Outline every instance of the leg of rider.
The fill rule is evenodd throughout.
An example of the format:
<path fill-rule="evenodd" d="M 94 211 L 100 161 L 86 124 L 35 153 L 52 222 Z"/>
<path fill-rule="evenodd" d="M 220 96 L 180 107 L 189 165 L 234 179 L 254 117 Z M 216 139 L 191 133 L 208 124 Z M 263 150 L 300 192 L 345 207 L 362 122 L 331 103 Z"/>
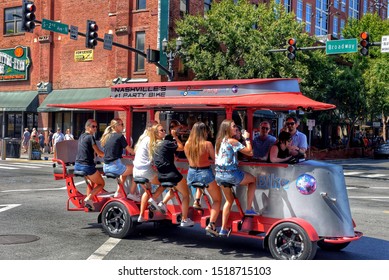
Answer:
<path fill-rule="evenodd" d="M 161 184 L 160 183 L 157 176 L 155 176 L 151 181 L 150 179 L 150 183 L 146 183 L 145 185 L 142 185 L 145 191 L 142 196 L 141 201 L 140 212 L 140 214 L 142 217 L 147 207 L 149 198 L 150 198 L 146 191 L 146 187 L 147 188 L 151 189 L 151 184 L 157 185 Z M 161 192 L 162 194 L 163 189 L 163 187 Z"/>
<path fill-rule="evenodd" d="M 211 211 L 210 212 L 210 222 L 216 222 L 218 216 L 220 211 L 221 201 L 221 192 L 219 187 L 216 183 L 215 181 L 214 181 L 210 183 L 208 189 L 207 189 L 211 197 L 213 202 Z"/>
<path fill-rule="evenodd" d="M 230 189 L 231 188 L 223 187 L 222 188 L 223 192 L 226 199 L 225 203 L 223 207 L 222 218 L 222 230 L 228 230 L 227 228 L 227 224 L 234 199 L 233 195 Z"/>
<path fill-rule="evenodd" d="M 201 205 L 200 202 L 201 197 L 202 193 L 200 189 L 197 188 L 196 191 L 195 198 L 195 202 L 196 200 L 199 204 L 200 205 Z"/>
<path fill-rule="evenodd" d="M 240 185 L 246 185 L 248 186 L 247 193 L 247 203 L 246 210 L 248 210 L 252 209 L 252 206 L 255 195 L 256 185 L 256 179 L 252 174 L 245 172 L 244 178 L 243 179 L 240 183 Z"/>
<path fill-rule="evenodd" d="M 124 187 L 124 183 L 127 177 L 127 176 L 132 175 L 133 170 L 133 166 L 131 165 L 126 165 L 126 169 L 122 175 L 120 177 L 121 182 Z M 120 188 L 118 185 L 117 191 L 118 193 L 120 192 Z"/>
<path fill-rule="evenodd" d="M 181 193 L 182 197 L 182 220 L 186 220 L 188 218 L 189 202 L 189 191 L 185 177 L 177 184 L 176 189 Z"/>
<path fill-rule="evenodd" d="M 88 177 L 88 181 L 89 180 L 96 185 L 90 192 L 86 197 L 85 200 L 89 200 L 95 196 L 97 194 L 104 188 L 105 184 L 105 182 L 101 175 L 99 171 L 96 171 L 93 175 L 89 175 Z"/>

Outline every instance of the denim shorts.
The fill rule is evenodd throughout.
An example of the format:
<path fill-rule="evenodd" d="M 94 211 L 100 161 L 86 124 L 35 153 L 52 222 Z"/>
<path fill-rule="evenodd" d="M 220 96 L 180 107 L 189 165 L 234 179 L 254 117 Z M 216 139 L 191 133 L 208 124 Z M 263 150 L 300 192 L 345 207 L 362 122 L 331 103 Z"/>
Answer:
<path fill-rule="evenodd" d="M 188 186 L 195 182 L 200 182 L 204 184 L 209 184 L 215 180 L 215 177 L 211 168 L 205 169 L 196 169 L 190 168 L 188 169 L 187 180 Z"/>
<path fill-rule="evenodd" d="M 227 182 L 236 185 L 236 186 L 240 184 L 242 181 L 244 177 L 245 173 L 241 171 L 238 169 L 231 171 L 216 171 L 216 176 L 215 176 L 217 184 L 220 186 L 221 184 L 221 182 Z"/>
<path fill-rule="evenodd" d="M 122 162 L 120 158 L 116 160 L 107 164 L 105 163 L 104 162 L 103 169 L 104 173 L 111 173 L 119 175 L 121 175 L 125 172 L 127 167 Z"/>
<path fill-rule="evenodd" d="M 91 175 L 95 174 L 97 170 L 95 166 L 96 165 L 83 165 L 76 162 L 74 168 L 75 171 L 82 171 L 86 173 L 87 175 Z"/>

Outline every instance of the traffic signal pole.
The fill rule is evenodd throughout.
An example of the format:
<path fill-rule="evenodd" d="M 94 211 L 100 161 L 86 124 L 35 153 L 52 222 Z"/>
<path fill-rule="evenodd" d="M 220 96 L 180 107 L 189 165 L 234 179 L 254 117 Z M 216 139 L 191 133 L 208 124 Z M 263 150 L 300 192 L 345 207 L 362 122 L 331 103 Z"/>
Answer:
<path fill-rule="evenodd" d="M 145 58 L 147 58 L 147 54 L 139 50 L 132 47 L 115 42 L 112 42 L 112 45 L 120 48 L 125 49 L 138 54 Z M 164 66 L 162 65 L 158 62 L 150 62 L 148 63 L 152 63 L 165 72 L 169 78 L 169 81 L 171 81 L 173 76 L 171 72 Z M 78 32 L 78 35 L 82 37 L 86 37 L 86 34 L 82 32 Z M 97 41 L 104 42 L 104 39 L 97 37 L 99 38 L 96 38 Z M 41 24 L 42 24 L 42 21 L 38 20 L 35 19 L 34 22 Z"/>

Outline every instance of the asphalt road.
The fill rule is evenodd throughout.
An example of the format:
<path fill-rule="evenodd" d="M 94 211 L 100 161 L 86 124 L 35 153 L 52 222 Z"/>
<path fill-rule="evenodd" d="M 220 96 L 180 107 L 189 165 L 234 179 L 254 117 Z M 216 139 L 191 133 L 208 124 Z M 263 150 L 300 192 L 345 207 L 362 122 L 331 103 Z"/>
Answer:
<path fill-rule="evenodd" d="M 150 223 L 138 226 L 135 236 L 127 239 L 117 240 L 109 237 L 97 222 L 97 214 L 66 210 L 67 195 L 64 180 L 54 181 L 50 162 L 5 160 L 0 162 L 0 238 L 4 242 L 4 236 L 8 236 L 11 244 L 0 244 L 0 260 L 79 260 L 94 259 L 119 260 L 272 260 L 271 254 L 262 248 L 262 242 L 256 239 L 233 237 L 227 239 L 211 238 L 205 235 L 203 230 L 197 226 L 190 229 Z M 328 252 L 318 249 L 315 260 L 389 260 L 389 162 L 385 160 L 375 160 L 366 159 L 334 162 L 344 166 L 352 216 L 357 225 L 356 230 L 363 232 L 365 237 L 352 243 L 341 252 Z M 114 192 L 115 186 L 110 179 L 107 189 Z M 19 243 L 22 241 L 32 241 L 27 243 Z"/>

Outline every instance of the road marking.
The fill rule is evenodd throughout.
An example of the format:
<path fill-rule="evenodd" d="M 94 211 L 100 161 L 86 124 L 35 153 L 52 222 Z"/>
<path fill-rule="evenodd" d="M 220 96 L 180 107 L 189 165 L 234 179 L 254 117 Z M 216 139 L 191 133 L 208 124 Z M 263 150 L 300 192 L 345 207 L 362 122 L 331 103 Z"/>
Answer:
<path fill-rule="evenodd" d="M 21 192 L 38 191 L 53 191 L 62 190 L 66 189 L 66 185 L 65 187 L 58 188 L 42 189 L 26 189 L 12 190 L 8 190 L 0 191 L 0 192 L 4 193 L 15 192 Z"/>
<path fill-rule="evenodd" d="M 6 205 L 0 205 L 0 212 L 3 212 L 19 206 L 22 204 L 8 204 Z"/>
<path fill-rule="evenodd" d="M 19 169 L 21 168 L 16 167 L 12 167 L 0 165 L 0 169 L 14 170 Z"/>
<path fill-rule="evenodd" d="M 52 164 L 44 164 L 35 163 L 31 164 L 28 164 L 28 166 L 32 166 L 47 167 L 52 166 Z M 14 165 L 26 165 L 26 163 L 19 163 L 18 163 L 15 162 L 10 164 Z"/>
<path fill-rule="evenodd" d="M 369 174 L 364 177 L 372 178 L 379 177 L 387 176 L 387 174 Z"/>
<path fill-rule="evenodd" d="M 89 256 L 87 260 L 100 260 L 104 259 L 105 256 L 119 243 L 121 239 L 114 238 L 110 238 L 101 246 L 90 256 Z"/>
<path fill-rule="evenodd" d="M 370 196 L 372 197 L 366 196 L 349 196 L 349 198 L 356 199 L 374 199 L 372 200 L 377 199 L 389 199 L 389 195 L 388 197 L 383 197 L 385 196 L 381 197 L 376 197 Z"/>
<path fill-rule="evenodd" d="M 361 172 L 344 172 L 345 177 L 346 176 L 353 175 L 358 175 L 363 173 Z"/>

